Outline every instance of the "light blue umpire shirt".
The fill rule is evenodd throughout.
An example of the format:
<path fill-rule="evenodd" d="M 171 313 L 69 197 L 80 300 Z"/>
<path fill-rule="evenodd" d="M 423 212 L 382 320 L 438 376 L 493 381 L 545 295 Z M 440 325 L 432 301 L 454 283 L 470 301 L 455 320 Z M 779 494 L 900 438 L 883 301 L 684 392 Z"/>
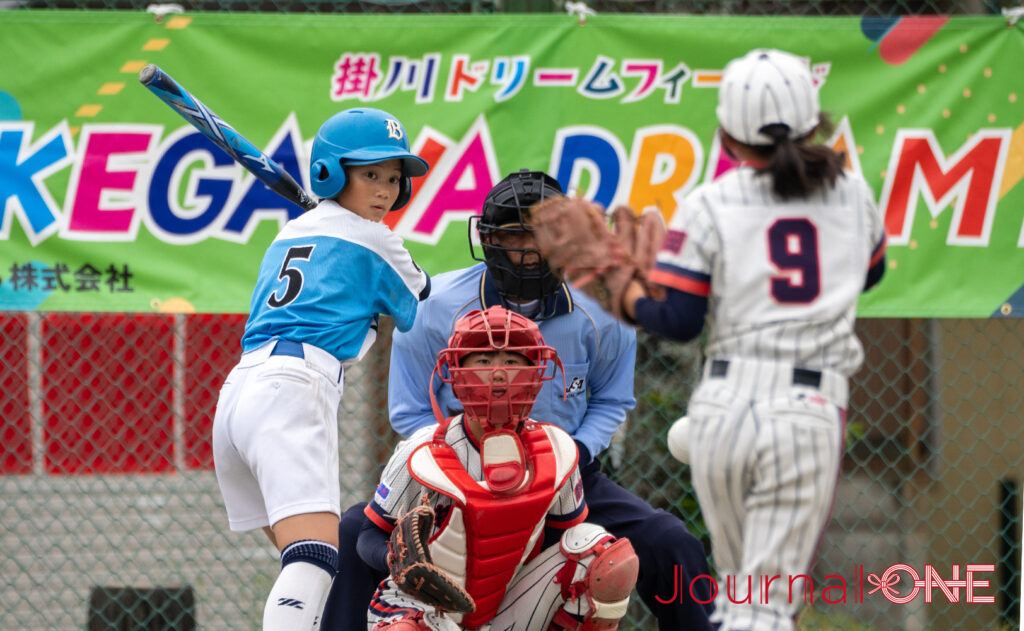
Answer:
<path fill-rule="evenodd" d="M 563 284 L 555 294 L 547 298 L 542 312 L 555 314 L 537 322 L 545 343 L 555 349 L 564 366 L 566 402 L 562 400 L 563 382 L 561 373 L 544 384 L 530 415 L 532 419 L 560 426 L 590 453 L 581 455 L 580 467 L 607 447 L 613 435 L 636 403 L 633 392 L 636 345 L 635 331 L 619 322 L 600 308 L 594 300 L 580 292 L 574 294 Z M 456 322 L 471 311 L 501 304 L 501 300 L 487 272 L 485 262 L 471 267 L 433 276 L 430 297 L 420 304 L 412 328 L 406 332 L 395 331 L 390 361 L 389 408 L 391 426 L 405 438 L 418 429 L 436 422 L 429 398 L 430 379 L 440 351 L 446 348 Z M 462 408 L 449 387 L 435 377 L 433 386 L 442 414 L 451 415 Z"/>

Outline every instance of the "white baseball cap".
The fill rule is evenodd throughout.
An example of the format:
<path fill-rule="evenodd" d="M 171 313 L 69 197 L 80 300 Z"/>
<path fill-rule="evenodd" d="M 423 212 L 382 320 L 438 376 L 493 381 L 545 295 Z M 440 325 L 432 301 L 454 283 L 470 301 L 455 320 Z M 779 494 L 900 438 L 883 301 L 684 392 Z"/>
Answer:
<path fill-rule="evenodd" d="M 783 123 L 790 128 L 789 139 L 801 138 L 812 131 L 819 122 L 820 108 L 817 92 L 807 64 L 793 54 L 773 49 L 754 49 L 742 57 L 730 61 L 725 68 L 719 89 L 719 102 L 716 112 L 721 127 L 736 140 L 751 145 L 772 145 L 774 140 L 760 131 L 764 126 Z"/>

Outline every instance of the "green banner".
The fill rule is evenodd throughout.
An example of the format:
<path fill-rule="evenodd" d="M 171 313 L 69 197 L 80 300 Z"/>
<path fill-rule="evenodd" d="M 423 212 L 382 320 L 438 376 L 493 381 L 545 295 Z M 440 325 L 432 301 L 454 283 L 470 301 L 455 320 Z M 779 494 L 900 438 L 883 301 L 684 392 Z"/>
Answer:
<path fill-rule="evenodd" d="M 432 165 L 429 175 L 416 181 L 412 203 L 386 218 L 425 270 L 433 274 L 471 264 L 466 223 L 493 184 L 520 167 L 547 170 L 566 188 L 608 206 L 657 207 L 668 217 L 695 186 L 732 167 L 715 140 L 717 87 L 723 65 L 754 47 L 781 47 L 806 59 L 818 84 L 823 107 L 839 125 L 829 142 L 847 152 L 849 168 L 866 176 L 887 219 L 889 270 L 881 286 L 862 298 L 860 315 L 884 317 L 987 317 L 1024 315 L 1024 140 L 1024 30 L 997 17 L 818 18 L 622 15 L 579 17 L 563 15 L 330 15 L 172 14 L 158 20 L 142 13 L 5 11 L 0 30 L 6 53 L 0 63 L 0 310 L 246 312 L 262 252 L 286 220 L 301 213 L 258 182 L 137 82 L 138 71 L 154 62 L 304 184 L 311 140 L 322 121 L 341 109 L 365 104 L 392 112 L 405 124 L 414 150 Z"/>

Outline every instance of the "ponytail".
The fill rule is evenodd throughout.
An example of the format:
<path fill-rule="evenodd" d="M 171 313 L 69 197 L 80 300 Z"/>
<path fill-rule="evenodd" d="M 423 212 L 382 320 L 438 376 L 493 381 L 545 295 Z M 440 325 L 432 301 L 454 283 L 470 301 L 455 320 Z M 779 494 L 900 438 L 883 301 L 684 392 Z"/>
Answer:
<path fill-rule="evenodd" d="M 829 146 L 809 143 L 818 128 L 831 128 L 831 122 L 823 115 L 819 127 L 806 136 L 794 140 L 789 137 L 790 127 L 784 124 L 773 124 L 762 127 L 759 132 L 770 137 L 773 141 L 772 145 L 750 147 L 767 163 L 757 171 L 769 174 L 772 179 L 772 189 L 782 199 L 805 197 L 827 185 L 831 187 L 842 173 L 846 154 L 832 150 Z"/>

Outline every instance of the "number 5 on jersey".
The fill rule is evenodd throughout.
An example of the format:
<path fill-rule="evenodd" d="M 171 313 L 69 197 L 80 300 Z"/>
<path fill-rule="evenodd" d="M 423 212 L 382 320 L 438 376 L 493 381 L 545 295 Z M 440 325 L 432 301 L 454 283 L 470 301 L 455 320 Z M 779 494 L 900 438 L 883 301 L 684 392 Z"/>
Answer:
<path fill-rule="evenodd" d="M 293 261 L 308 261 L 316 245 L 302 245 L 289 248 L 277 278 L 286 282 L 283 293 L 279 298 L 277 290 L 267 299 L 267 305 L 273 308 L 278 308 L 293 302 L 299 295 L 303 287 L 304 277 L 300 269 L 292 266 Z"/>

